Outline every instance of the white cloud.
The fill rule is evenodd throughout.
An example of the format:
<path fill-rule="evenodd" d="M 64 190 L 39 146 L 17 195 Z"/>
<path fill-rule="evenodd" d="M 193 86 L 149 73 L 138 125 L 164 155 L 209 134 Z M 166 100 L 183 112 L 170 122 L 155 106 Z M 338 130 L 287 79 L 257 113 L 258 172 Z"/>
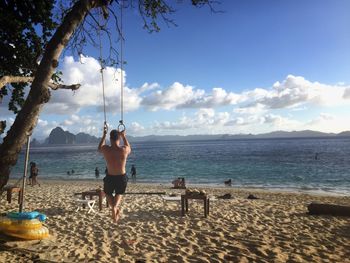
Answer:
<path fill-rule="evenodd" d="M 261 123 L 264 124 L 270 124 L 274 127 L 278 128 L 282 128 L 288 126 L 294 122 L 289 119 L 284 117 L 283 117 L 279 115 L 269 114 L 264 115 L 266 116 L 261 117 Z"/>
<path fill-rule="evenodd" d="M 278 115 L 269 113 L 262 115 L 250 115 L 244 116 L 234 117 L 225 123 L 225 126 L 229 126 L 237 128 L 237 130 L 246 132 L 250 133 L 255 132 L 259 130 L 274 130 L 278 129 L 289 130 L 295 129 L 302 124 L 296 120 Z"/>
<path fill-rule="evenodd" d="M 143 98 L 142 104 L 152 111 L 155 111 L 160 109 L 164 109 L 168 110 L 177 108 L 179 105 L 183 105 L 193 100 L 201 97 L 205 93 L 204 90 L 195 90 L 190 86 L 183 86 L 181 83 L 175 82 L 168 88 L 164 90 L 158 90 L 152 93 L 147 97 Z"/>
<path fill-rule="evenodd" d="M 196 123 L 199 124 L 211 125 L 213 122 L 214 121 L 213 118 L 215 115 L 215 111 L 216 110 L 212 109 L 203 108 L 198 110 L 195 115 L 196 117 Z"/>
<path fill-rule="evenodd" d="M 159 131 L 170 130 L 180 131 L 187 130 L 193 128 L 194 125 L 192 120 L 185 116 L 184 116 L 180 118 L 179 121 L 170 122 L 170 121 L 161 122 L 157 122 L 157 121 L 152 125 L 151 129 L 155 131 Z"/>
<path fill-rule="evenodd" d="M 66 120 L 61 124 L 64 126 L 70 126 L 74 124 L 74 122 L 70 120 Z"/>
<path fill-rule="evenodd" d="M 143 98 L 142 103 L 145 107 L 152 111 L 156 111 L 162 109 L 169 110 L 185 108 L 209 108 L 235 104 L 239 101 L 240 95 L 230 92 L 228 92 L 221 88 L 213 88 L 211 94 L 207 94 L 204 90 L 198 89 L 188 85 L 186 86 L 178 82 L 175 82 L 169 87 L 163 90 L 158 90 L 152 93 L 148 96 Z"/>
<path fill-rule="evenodd" d="M 199 102 L 198 103 L 199 106 L 204 107 L 214 107 L 237 104 L 240 99 L 240 95 L 230 92 L 228 92 L 221 88 L 213 88 L 211 96 L 210 94 L 205 97 L 203 103 Z"/>
<path fill-rule="evenodd" d="M 261 114 L 267 111 L 267 109 L 262 104 L 258 103 L 257 104 L 249 106 L 245 106 L 234 108 L 233 111 L 234 113 L 241 114 L 254 115 Z"/>
<path fill-rule="evenodd" d="M 129 126 L 127 132 L 131 134 L 139 134 L 143 132 L 144 130 L 145 132 L 145 130 L 144 126 L 143 126 L 137 122 L 132 122 L 130 126 L 130 128 Z"/>
<path fill-rule="evenodd" d="M 135 123 L 131 118 L 128 130 L 132 135 L 137 135 L 149 133 L 160 134 L 168 132 L 173 134 L 224 133 L 235 133 L 239 132 L 256 133 L 265 132 L 277 129 L 290 130 L 312 129 L 325 131 L 332 129 L 336 131 L 350 129 L 347 118 L 332 115 L 320 111 L 341 112 L 345 106 L 350 105 L 350 87 L 343 83 L 332 85 L 309 81 L 300 76 L 288 75 L 284 80 L 275 82 L 272 87 L 262 88 L 257 88 L 236 93 L 217 87 L 207 91 L 177 82 L 163 89 L 158 83 L 145 83 L 139 87 L 131 88 L 126 83 L 126 75 L 124 71 L 124 101 L 125 111 L 134 111 L 139 110 L 136 114 L 153 114 L 152 119 L 158 119 L 155 111 L 164 110 L 183 110 L 183 116 L 178 119 L 169 119 L 163 122 L 155 122 L 148 126 L 141 121 Z M 82 83 L 81 88 L 74 93 L 66 90 L 51 91 L 52 97 L 50 101 L 45 107 L 34 132 L 40 137 L 47 137 L 49 132 L 58 125 L 74 133 L 84 132 L 97 136 L 101 136 L 103 123 L 103 104 L 100 68 L 98 61 L 90 57 L 82 57 L 83 64 L 70 57 L 66 57 L 63 62 L 63 79 L 65 84 Z M 104 72 L 106 107 L 107 112 L 119 113 L 120 105 L 120 69 L 107 67 Z M 65 114 L 69 116 L 58 123 L 54 121 L 44 120 L 45 114 Z M 311 120 L 302 115 L 307 111 L 309 116 L 319 115 Z M 11 124 L 9 117 L 14 116 L 10 114 L 6 117 L 8 128 Z M 332 107 L 343 106 L 342 110 L 338 108 L 332 111 Z M 224 111 L 219 111 L 219 107 L 225 107 Z M 188 109 L 195 109 L 196 113 L 192 113 Z M 8 102 L 8 96 L 3 100 Z M 87 111 L 80 110 L 89 107 Z M 147 113 L 143 109 L 152 111 Z M 111 119 L 107 114 L 107 120 Z M 4 103 L 0 107 L 4 108 Z M 99 112 L 95 114 L 94 110 Z"/>
<path fill-rule="evenodd" d="M 307 125 L 313 126 L 323 124 L 332 120 L 335 120 L 336 118 L 337 117 L 333 115 L 328 113 L 320 113 L 316 118 L 308 122 Z"/>
<path fill-rule="evenodd" d="M 298 76 L 288 75 L 286 79 L 282 83 L 276 82 L 270 90 L 257 89 L 253 91 L 248 91 L 243 94 L 244 100 L 247 104 L 245 105 L 241 105 L 242 108 L 247 107 L 252 107 L 260 104 L 269 109 L 293 108 L 298 107 L 307 103 L 312 105 L 325 106 L 330 106 L 348 104 L 350 104 L 343 99 L 348 97 L 347 91 L 348 87 L 341 85 L 328 85 L 317 82 L 311 82 L 302 77 Z"/>
<path fill-rule="evenodd" d="M 44 139 L 48 137 L 52 129 L 53 129 L 60 125 L 55 121 L 51 121 L 43 120 L 39 118 L 36 126 L 33 131 L 33 137 L 37 139 Z"/>
<path fill-rule="evenodd" d="M 101 136 L 103 127 L 103 123 L 100 119 L 93 116 L 85 115 L 81 116 L 73 114 L 67 119 L 63 121 L 58 125 L 65 129 L 66 129 L 75 134 L 81 132 L 87 133 L 91 135 L 100 136 Z M 110 126 L 109 128 L 110 130 L 114 127 Z"/>
<path fill-rule="evenodd" d="M 187 134 L 194 133 L 198 134 L 219 133 L 222 129 L 226 122 L 228 122 L 230 115 L 228 112 L 218 112 L 216 113 L 214 109 L 201 108 L 191 116 L 183 116 L 176 121 L 172 121 L 156 122 L 151 127 L 152 132 L 157 133 L 161 133 L 165 131 L 176 131 L 180 134 Z"/>
<path fill-rule="evenodd" d="M 320 113 L 320 118 L 324 120 L 331 120 L 335 118 L 332 114 L 326 113 Z"/>
<path fill-rule="evenodd" d="M 321 131 L 326 132 L 339 132 L 343 131 L 350 130 L 349 124 L 350 122 L 350 116 L 349 114 L 339 115 L 335 115 L 327 113 L 320 113 L 317 117 L 309 121 L 304 123 L 304 127 L 308 128 L 309 129 Z"/>
<path fill-rule="evenodd" d="M 252 116 L 244 117 L 236 117 L 227 121 L 224 125 L 227 126 L 237 127 L 240 126 L 247 126 L 261 122 L 260 121 L 260 119 L 253 115 Z"/>
<path fill-rule="evenodd" d="M 138 91 L 140 94 L 145 92 L 154 90 L 155 89 L 160 88 L 160 85 L 157 83 L 152 83 L 150 84 L 146 82 L 146 83 L 143 84 L 138 90 Z"/>
<path fill-rule="evenodd" d="M 52 96 L 49 102 L 44 109 L 44 113 L 49 114 L 66 114 L 77 113 L 81 108 L 91 106 L 96 108 L 96 110 L 103 111 L 103 90 L 100 70 L 100 66 L 97 60 L 91 57 L 82 57 L 82 63 L 76 61 L 71 57 L 65 57 L 62 70 L 63 74 L 62 79 L 66 85 L 75 84 L 79 83 L 82 86 L 77 91 L 73 92 L 66 90 L 62 90 L 52 91 Z M 120 69 L 109 67 L 104 70 L 104 88 L 106 111 L 111 112 L 119 111 L 120 107 L 120 92 L 121 88 L 120 73 Z M 141 101 L 140 92 L 155 88 L 157 84 L 145 84 L 139 89 L 141 90 L 129 88 L 126 84 L 126 73 L 123 71 L 124 109 L 126 111 L 133 111 L 139 108 Z"/>
<path fill-rule="evenodd" d="M 102 134 L 103 124 L 102 126 L 101 121 L 91 116 L 85 116 L 71 115 L 66 119 L 60 122 L 55 121 L 51 121 L 39 119 L 37 125 L 33 131 L 33 137 L 42 140 L 48 137 L 53 128 L 60 127 L 64 130 L 67 130 L 72 133 L 75 134 L 82 132 L 97 136 L 101 136 Z"/>
<path fill-rule="evenodd" d="M 347 87 L 344 91 L 343 96 L 344 99 L 350 99 L 350 87 L 348 89 Z"/>
<path fill-rule="evenodd" d="M 215 117 L 213 124 L 216 125 L 222 126 L 229 121 L 230 115 L 228 112 L 218 112 Z"/>

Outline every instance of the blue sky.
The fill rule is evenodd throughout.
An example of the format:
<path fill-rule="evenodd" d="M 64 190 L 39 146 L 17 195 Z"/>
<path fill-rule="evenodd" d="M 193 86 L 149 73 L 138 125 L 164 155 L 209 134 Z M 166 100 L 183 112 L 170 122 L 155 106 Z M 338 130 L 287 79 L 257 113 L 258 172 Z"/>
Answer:
<path fill-rule="evenodd" d="M 332 83 L 349 80 L 350 38 L 350 17 L 348 13 L 350 6 L 349 1 L 328 1 L 324 0 L 310 1 L 276 1 L 246 0 L 244 1 L 224 1 L 216 8 L 226 13 L 212 14 L 207 8 L 197 9 L 191 8 L 187 5 L 181 5 L 174 18 L 179 26 L 168 28 L 163 25 L 160 33 L 150 35 L 141 28 L 137 22 L 137 16 L 128 16 L 126 32 L 127 41 L 125 49 L 128 62 L 127 70 L 131 82 L 140 85 L 145 81 L 152 82 L 156 81 L 164 85 L 168 85 L 177 80 L 206 89 L 210 89 L 215 86 L 219 86 L 225 89 L 245 90 L 261 86 L 265 87 L 276 81 L 285 78 L 287 74 L 299 75 L 304 74 L 312 81 L 321 81 Z"/>
<path fill-rule="evenodd" d="M 168 26 L 160 22 L 161 32 L 150 34 L 142 28 L 142 20 L 135 11 L 128 11 L 124 18 L 125 36 L 125 94 L 125 120 L 129 134 L 140 136 L 150 134 L 164 134 L 251 133 L 255 134 L 277 130 L 300 130 L 309 129 L 330 132 L 350 131 L 350 120 L 348 112 L 350 108 L 350 1 L 344 0 L 270 0 L 223 0 L 221 4 L 213 6 L 224 13 L 213 13 L 206 7 L 197 9 L 185 3 L 173 6 L 178 10 L 171 17 L 178 26 Z M 42 113 L 34 136 L 45 137 L 52 128 L 60 126 L 73 132 L 85 131 L 95 135 L 100 135 L 103 121 L 101 89 L 97 62 L 98 50 L 89 47 L 85 53 L 85 64 L 81 65 L 77 58 L 69 57 L 68 52 L 62 57 L 61 68 L 65 74 L 63 78 L 66 84 L 78 82 L 84 84 L 74 96 L 68 91 L 53 92 L 53 97 Z M 107 117 L 111 127 L 115 127 L 119 118 L 119 82 L 114 81 L 116 68 L 104 73 L 107 80 Z"/>

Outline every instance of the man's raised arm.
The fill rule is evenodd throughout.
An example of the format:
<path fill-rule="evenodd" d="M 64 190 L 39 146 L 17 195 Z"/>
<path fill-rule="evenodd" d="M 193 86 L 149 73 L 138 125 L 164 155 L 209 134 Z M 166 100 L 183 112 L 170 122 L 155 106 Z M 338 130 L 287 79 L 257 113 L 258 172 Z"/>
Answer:
<path fill-rule="evenodd" d="M 98 151 L 102 152 L 102 148 L 105 144 L 106 136 L 108 128 L 106 123 L 104 126 L 103 135 L 100 142 L 98 147 Z"/>
<path fill-rule="evenodd" d="M 131 151 L 131 147 L 126 137 L 125 130 L 121 132 L 120 131 L 120 135 L 123 141 L 123 145 L 126 149 L 128 153 L 128 155 Z"/>

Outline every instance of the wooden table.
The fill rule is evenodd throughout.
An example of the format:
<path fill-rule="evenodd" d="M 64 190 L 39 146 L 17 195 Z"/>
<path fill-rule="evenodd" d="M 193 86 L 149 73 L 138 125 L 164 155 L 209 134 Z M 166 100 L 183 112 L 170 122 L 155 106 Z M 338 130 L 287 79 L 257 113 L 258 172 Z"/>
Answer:
<path fill-rule="evenodd" d="M 103 199 L 105 196 L 105 195 L 104 191 L 100 190 L 89 190 L 91 191 L 86 191 L 81 193 L 82 197 L 82 199 L 86 199 L 87 195 L 91 201 L 93 198 L 93 196 L 98 196 L 99 200 L 99 209 L 101 212 L 102 208 L 102 203 Z M 108 202 L 106 202 L 107 204 L 107 208 L 108 206 Z"/>
<path fill-rule="evenodd" d="M 18 204 L 20 203 L 21 195 L 22 190 L 21 189 L 20 187 L 8 187 L 6 188 L 7 194 L 7 199 L 8 203 L 11 203 L 12 197 L 12 193 L 17 193 L 18 191 Z"/>
<path fill-rule="evenodd" d="M 203 201 L 204 211 L 204 217 L 208 217 L 206 216 L 209 215 L 209 197 L 206 195 L 200 195 L 202 194 L 194 195 L 188 195 L 184 194 L 186 195 L 181 195 L 181 215 L 184 216 L 188 211 L 188 200 L 201 200 Z"/>

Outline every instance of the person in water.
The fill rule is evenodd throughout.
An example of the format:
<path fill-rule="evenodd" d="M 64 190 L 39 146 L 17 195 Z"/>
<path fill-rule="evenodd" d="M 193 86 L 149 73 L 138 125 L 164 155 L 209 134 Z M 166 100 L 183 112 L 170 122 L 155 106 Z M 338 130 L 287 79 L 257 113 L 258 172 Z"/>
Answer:
<path fill-rule="evenodd" d="M 30 178 L 29 176 L 30 180 L 31 186 L 37 185 L 36 184 L 40 186 L 40 184 L 37 179 L 38 174 L 39 170 L 38 167 L 35 162 L 31 162 L 30 165 Z"/>
<path fill-rule="evenodd" d="M 127 185 L 126 166 L 126 162 L 129 155 L 131 151 L 131 147 L 126 137 L 125 129 L 124 131 L 111 130 L 110 135 L 110 146 L 106 144 L 106 135 L 109 128 L 105 124 L 103 134 L 98 149 L 103 155 L 106 162 L 107 168 L 108 173 L 103 180 L 104 182 L 104 191 L 106 195 L 108 203 L 112 210 L 112 218 L 114 222 L 118 221 L 120 217 L 120 205 L 122 200 L 122 196 L 125 192 Z"/>
<path fill-rule="evenodd" d="M 99 178 L 100 174 L 98 167 L 96 167 L 95 170 L 95 177 L 98 178 Z"/>
<path fill-rule="evenodd" d="M 136 181 L 136 172 L 137 174 L 135 165 L 132 165 L 131 170 L 131 177 L 133 182 L 135 183 Z"/>

